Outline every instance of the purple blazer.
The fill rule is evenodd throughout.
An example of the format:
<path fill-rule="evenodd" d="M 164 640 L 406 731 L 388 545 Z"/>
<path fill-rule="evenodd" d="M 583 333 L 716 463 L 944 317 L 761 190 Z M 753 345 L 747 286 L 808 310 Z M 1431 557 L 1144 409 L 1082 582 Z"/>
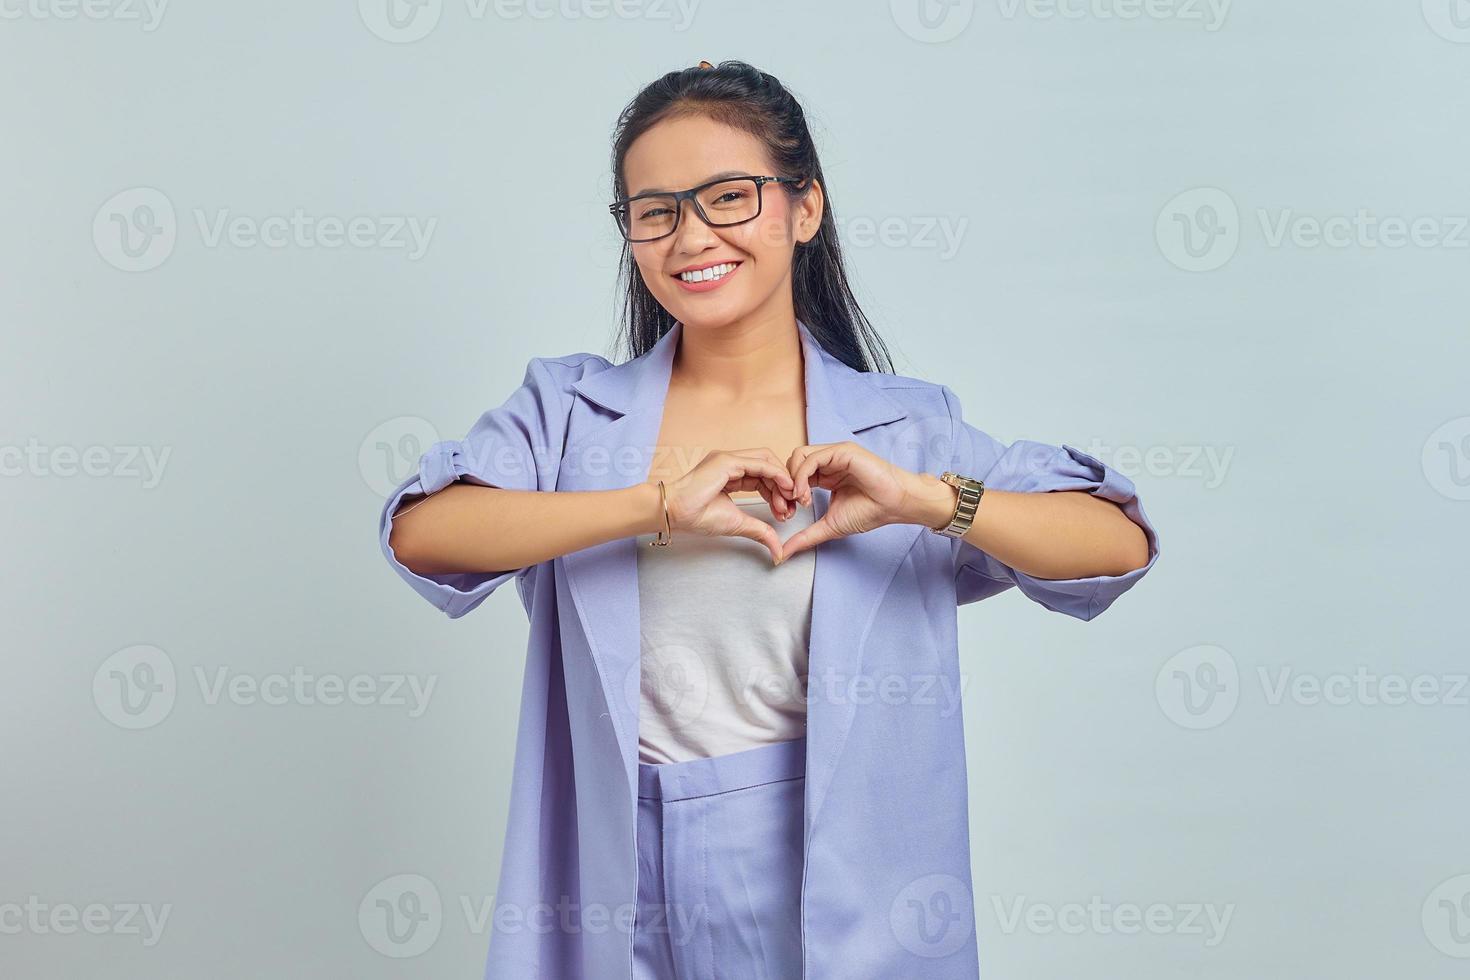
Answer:
<path fill-rule="evenodd" d="M 956 608 L 1015 587 L 1048 609 L 1089 621 L 1142 578 L 1158 559 L 1158 539 L 1128 478 L 1075 448 L 1021 440 L 1006 446 L 962 420 L 959 401 L 946 386 L 908 377 L 856 371 L 821 349 L 805 323 L 797 322 L 804 351 L 808 442 L 853 441 L 914 472 L 958 471 L 1005 491 L 1084 490 L 1115 502 L 1147 532 L 1148 565 L 1123 575 L 1047 581 L 1014 570 L 967 543 L 912 525 L 891 525 L 821 545 L 815 554 L 810 642 L 803 900 L 804 980 L 976 980 L 978 965 L 968 832 L 966 766 L 961 714 L 935 692 L 960 691 Z M 678 322 L 650 351 L 621 365 L 589 352 L 530 360 L 522 386 L 479 418 L 464 439 L 436 443 L 420 457 L 419 472 L 390 494 L 379 517 L 380 545 L 390 565 L 422 596 L 453 619 L 465 615 L 512 578 L 531 621 L 508 821 L 485 976 L 491 980 L 628 980 L 632 961 L 632 912 L 637 892 L 635 849 L 640 643 L 635 538 L 614 540 L 534 565 L 493 574 L 415 575 L 389 548 L 390 516 L 405 494 L 434 493 L 455 480 L 519 490 L 587 491 L 627 487 L 647 478 L 681 326 Z M 814 514 L 824 515 L 831 491 L 813 488 Z"/>

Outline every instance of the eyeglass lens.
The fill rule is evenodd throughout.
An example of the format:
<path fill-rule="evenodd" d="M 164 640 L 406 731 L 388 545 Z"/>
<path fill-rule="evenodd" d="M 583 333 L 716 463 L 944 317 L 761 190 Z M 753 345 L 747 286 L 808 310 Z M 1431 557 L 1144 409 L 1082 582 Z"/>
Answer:
<path fill-rule="evenodd" d="M 759 184 L 750 178 L 736 178 L 712 185 L 700 191 L 695 197 L 711 225 L 728 225 L 752 219 L 760 209 Z M 673 195 L 657 195 L 635 199 L 619 217 L 628 238 L 635 240 L 658 238 L 671 232 L 677 219 L 678 203 Z"/>

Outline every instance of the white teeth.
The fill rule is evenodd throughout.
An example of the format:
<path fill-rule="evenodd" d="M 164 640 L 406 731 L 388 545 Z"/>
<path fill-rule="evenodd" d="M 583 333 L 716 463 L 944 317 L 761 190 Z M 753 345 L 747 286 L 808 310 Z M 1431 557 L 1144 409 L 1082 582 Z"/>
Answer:
<path fill-rule="evenodd" d="M 697 282 L 708 281 L 721 278 L 735 268 L 738 263 L 726 263 L 699 270 L 682 273 L 678 276 L 685 282 Z"/>

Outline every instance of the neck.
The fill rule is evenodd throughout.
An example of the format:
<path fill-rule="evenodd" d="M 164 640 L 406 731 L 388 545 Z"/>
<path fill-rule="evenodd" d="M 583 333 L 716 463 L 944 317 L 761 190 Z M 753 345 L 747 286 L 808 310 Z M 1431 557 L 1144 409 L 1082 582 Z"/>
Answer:
<path fill-rule="evenodd" d="M 782 314 L 756 314 L 725 325 L 700 327 L 685 323 L 671 371 L 678 384 L 723 402 L 742 402 L 789 395 L 793 391 L 804 391 L 804 367 L 802 345 L 794 314 L 789 310 Z"/>

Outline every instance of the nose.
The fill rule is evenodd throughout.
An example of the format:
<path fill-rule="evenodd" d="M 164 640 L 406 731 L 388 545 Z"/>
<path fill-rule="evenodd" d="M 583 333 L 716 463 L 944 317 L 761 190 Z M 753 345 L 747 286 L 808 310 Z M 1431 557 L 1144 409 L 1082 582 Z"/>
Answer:
<path fill-rule="evenodd" d="M 717 242 L 717 238 L 712 230 L 701 218 L 692 199 L 681 202 L 681 213 L 679 217 L 678 226 L 673 236 L 675 250 L 687 253 L 697 253 Z"/>

